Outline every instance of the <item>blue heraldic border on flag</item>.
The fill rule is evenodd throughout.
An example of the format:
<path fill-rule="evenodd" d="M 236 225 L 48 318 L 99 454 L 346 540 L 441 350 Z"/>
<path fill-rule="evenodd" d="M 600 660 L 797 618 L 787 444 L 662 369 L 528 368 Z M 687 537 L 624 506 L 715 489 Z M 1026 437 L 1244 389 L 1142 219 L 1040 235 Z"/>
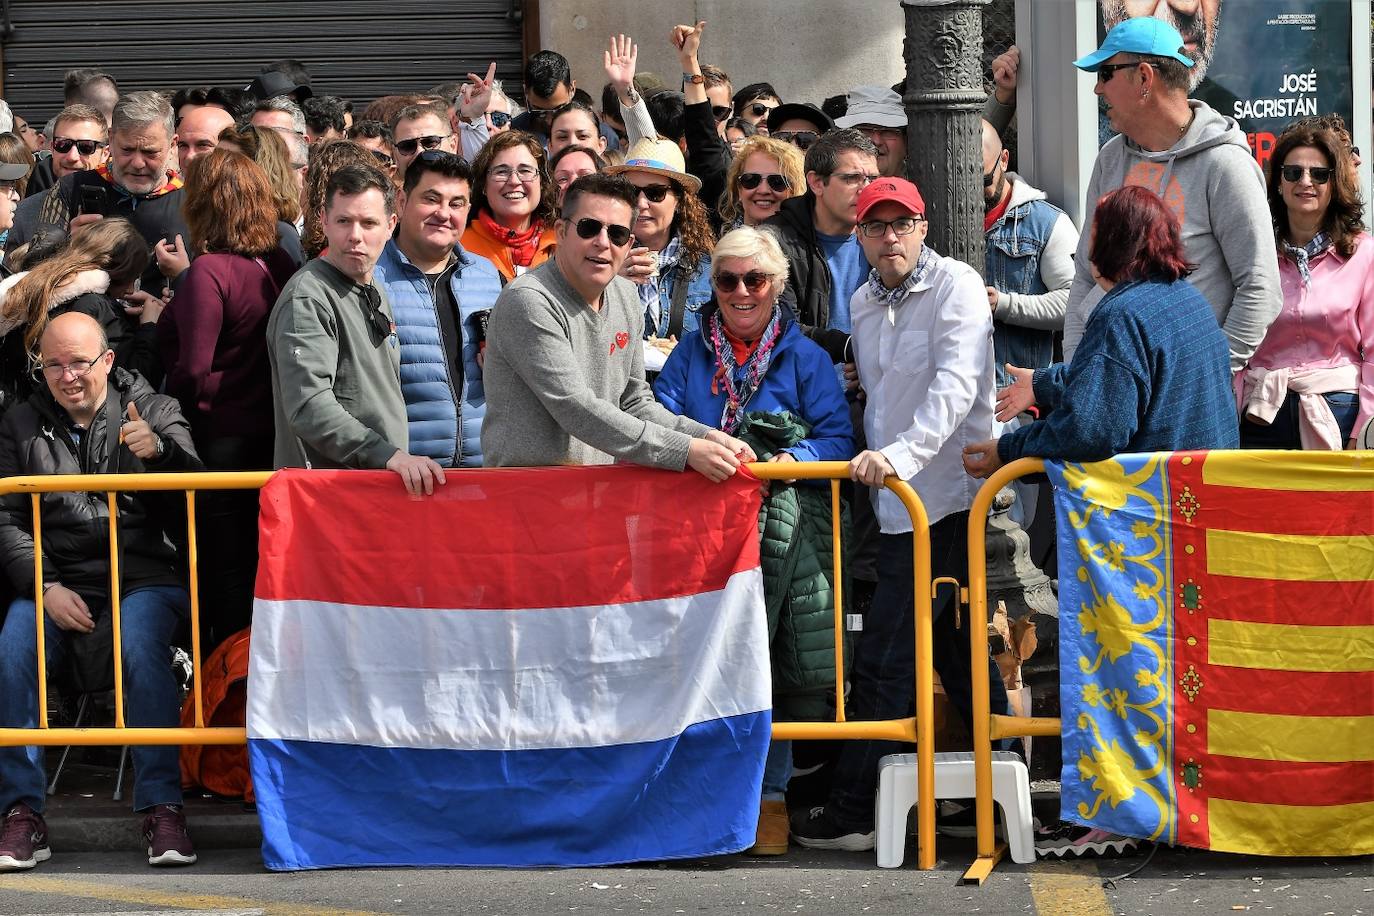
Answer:
<path fill-rule="evenodd" d="M 1058 521 L 1061 707 L 1063 760 L 1061 802 L 1063 819 L 1126 835 L 1173 843 L 1177 835 L 1177 808 L 1173 776 L 1173 601 L 1168 454 L 1125 455 L 1092 464 L 1045 463 L 1054 486 Z"/>

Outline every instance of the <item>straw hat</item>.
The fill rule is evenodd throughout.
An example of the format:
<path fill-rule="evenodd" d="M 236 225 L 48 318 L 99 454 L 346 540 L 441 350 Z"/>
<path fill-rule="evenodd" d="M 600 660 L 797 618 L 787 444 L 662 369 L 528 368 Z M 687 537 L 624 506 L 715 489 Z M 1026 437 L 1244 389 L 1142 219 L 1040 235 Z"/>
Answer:
<path fill-rule="evenodd" d="M 605 169 L 606 174 L 619 175 L 633 171 L 649 173 L 672 179 L 694 194 L 700 190 L 701 182 L 698 178 L 686 172 L 684 158 L 678 144 L 667 140 L 645 138 L 638 141 L 629 149 L 624 164 L 611 166 Z"/>

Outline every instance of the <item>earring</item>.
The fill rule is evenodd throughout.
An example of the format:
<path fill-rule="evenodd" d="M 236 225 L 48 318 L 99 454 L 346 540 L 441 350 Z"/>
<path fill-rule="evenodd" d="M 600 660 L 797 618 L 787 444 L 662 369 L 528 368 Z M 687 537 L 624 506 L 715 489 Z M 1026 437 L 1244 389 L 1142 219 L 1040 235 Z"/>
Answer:
<path fill-rule="evenodd" d="M 1141 99 L 1145 99 L 1149 97 L 1149 88 L 1143 88 L 1141 94 Z"/>

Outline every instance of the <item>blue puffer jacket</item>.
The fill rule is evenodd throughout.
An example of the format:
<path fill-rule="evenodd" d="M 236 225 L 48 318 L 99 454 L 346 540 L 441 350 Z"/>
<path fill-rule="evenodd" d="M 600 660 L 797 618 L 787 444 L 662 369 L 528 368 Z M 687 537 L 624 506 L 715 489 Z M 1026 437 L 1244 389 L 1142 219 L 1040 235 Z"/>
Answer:
<path fill-rule="evenodd" d="M 374 272 L 375 283 L 383 290 L 392 309 L 401 347 L 401 385 L 407 408 L 411 454 L 428 456 L 444 466 L 481 467 L 480 431 L 485 409 L 485 396 L 477 356 L 476 313 L 490 309 L 501 289 L 501 278 L 491 261 L 456 248 L 458 263 L 447 272 L 448 287 L 458 305 L 458 341 L 446 340 L 427 279 L 402 253 L 393 240 L 388 242 Z M 449 353 L 461 346 L 463 378 L 450 379 Z"/>
<path fill-rule="evenodd" d="M 849 409 L 833 365 L 825 350 L 804 335 L 788 308 L 782 308 L 784 329 L 765 377 L 742 412 L 790 413 L 806 422 L 811 434 L 787 449 L 800 461 L 850 460 L 856 451 Z M 724 389 L 712 393 L 712 381 L 716 371 L 716 359 L 707 337 L 708 317 L 719 308 L 713 301 L 702 310 L 699 330 L 686 337 L 675 347 L 653 386 L 658 401 L 675 414 L 688 416 L 716 429 L 720 426 L 726 400 Z"/>

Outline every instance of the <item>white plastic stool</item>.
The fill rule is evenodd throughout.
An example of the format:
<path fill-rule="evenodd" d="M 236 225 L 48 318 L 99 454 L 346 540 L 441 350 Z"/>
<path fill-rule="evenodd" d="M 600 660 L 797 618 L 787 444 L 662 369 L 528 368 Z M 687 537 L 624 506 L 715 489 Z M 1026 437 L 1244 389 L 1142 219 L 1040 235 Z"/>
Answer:
<path fill-rule="evenodd" d="M 878 866 L 884 868 L 900 867 L 904 861 L 908 814 L 917 804 L 917 754 L 897 754 L 884 756 L 879 762 L 879 777 L 876 801 L 876 846 Z M 995 751 L 992 756 L 992 778 L 995 803 L 1001 807 L 1012 861 L 1022 864 L 1035 862 L 1033 826 L 1028 770 L 1021 758 L 1013 752 Z M 971 752 L 935 754 L 935 799 L 972 799 L 975 795 L 974 756 Z"/>

